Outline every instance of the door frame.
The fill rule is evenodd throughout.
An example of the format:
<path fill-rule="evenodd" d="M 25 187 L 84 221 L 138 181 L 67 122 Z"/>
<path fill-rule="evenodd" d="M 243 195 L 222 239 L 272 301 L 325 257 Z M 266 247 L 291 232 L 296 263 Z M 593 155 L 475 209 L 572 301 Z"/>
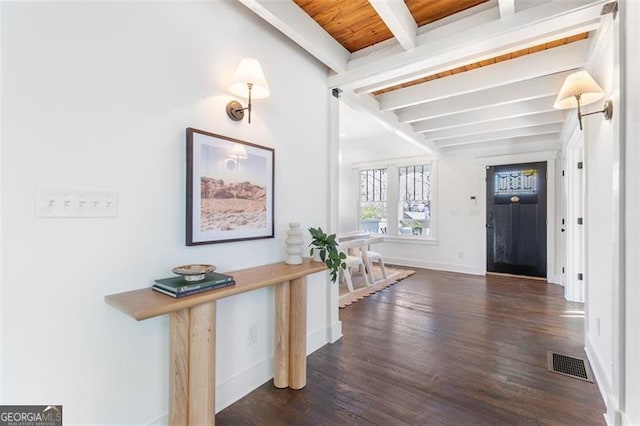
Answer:
<path fill-rule="evenodd" d="M 566 193 L 565 211 L 566 247 L 562 261 L 566 266 L 565 289 L 565 300 L 584 303 L 586 290 L 585 285 L 585 280 L 578 280 L 578 273 L 585 274 L 585 225 L 577 225 L 577 218 L 585 216 L 585 173 L 584 168 L 579 170 L 577 166 L 577 162 L 584 162 L 584 138 L 582 132 L 575 128 L 566 149 L 565 179 Z"/>
<path fill-rule="evenodd" d="M 486 276 L 487 249 L 486 251 L 487 238 L 485 225 L 487 204 L 486 193 L 486 167 L 522 163 L 547 162 L 547 278 L 547 282 L 561 284 L 561 275 L 557 264 L 556 253 L 559 239 L 555 238 L 556 234 L 556 225 L 558 212 L 556 212 L 556 166 L 558 151 L 542 151 L 537 153 L 516 154 L 497 156 L 481 157 L 477 158 L 479 178 L 479 186 L 478 190 L 479 198 L 480 220 L 478 225 L 479 243 L 478 249 L 480 254 L 478 268 L 482 274 Z"/>
<path fill-rule="evenodd" d="M 486 189 L 487 214 L 486 237 L 487 273 L 505 273 L 546 279 L 547 275 L 547 192 L 547 161 L 526 163 L 510 163 L 506 165 L 486 166 Z M 498 178 L 504 173 L 515 173 L 533 173 L 534 187 L 533 193 L 517 190 L 497 194 Z M 503 249 L 497 250 L 496 244 L 501 245 Z M 505 179 L 505 189 L 510 185 Z M 525 255 L 521 250 L 529 253 Z"/>

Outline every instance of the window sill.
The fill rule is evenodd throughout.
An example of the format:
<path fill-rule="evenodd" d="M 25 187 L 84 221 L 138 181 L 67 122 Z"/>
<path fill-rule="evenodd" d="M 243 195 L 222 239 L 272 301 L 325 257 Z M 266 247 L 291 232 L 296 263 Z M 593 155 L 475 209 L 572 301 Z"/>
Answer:
<path fill-rule="evenodd" d="M 430 238 L 413 236 L 388 236 L 384 235 L 384 241 L 387 242 L 407 244 L 428 245 L 438 245 L 438 240 Z"/>

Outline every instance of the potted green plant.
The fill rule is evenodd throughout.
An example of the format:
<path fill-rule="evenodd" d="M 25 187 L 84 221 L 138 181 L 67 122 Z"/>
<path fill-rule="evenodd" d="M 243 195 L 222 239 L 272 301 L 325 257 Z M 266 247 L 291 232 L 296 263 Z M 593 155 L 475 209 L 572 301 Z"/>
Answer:
<path fill-rule="evenodd" d="M 336 282 L 338 275 L 340 269 L 345 269 L 347 264 L 343 261 L 346 259 L 346 254 L 338 250 L 338 245 L 335 234 L 326 234 L 320 227 L 316 228 L 310 227 L 308 230 L 313 238 L 309 246 L 311 247 L 310 254 L 313 257 L 316 252 L 322 262 L 324 262 L 329 269 L 332 282 Z"/>

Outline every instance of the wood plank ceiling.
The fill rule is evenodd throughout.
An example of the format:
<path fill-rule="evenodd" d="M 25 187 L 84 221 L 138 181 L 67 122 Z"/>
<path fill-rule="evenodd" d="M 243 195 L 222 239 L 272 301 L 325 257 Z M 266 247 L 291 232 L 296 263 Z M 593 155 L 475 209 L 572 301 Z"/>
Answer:
<path fill-rule="evenodd" d="M 329 87 L 342 90 L 342 101 L 380 123 L 385 129 L 429 153 L 440 154 L 473 148 L 501 147 L 507 152 L 557 148 L 567 112 L 552 109 L 553 101 L 566 76 L 584 66 L 590 42 L 589 33 L 599 28 L 606 17 L 600 14 L 605 0 L 405 0 L 279 0 L 239 0 L 327 65 L 332 72 L 328 80 Z"/>
<path fill-rule="evenodd" d="M 371 5 L 368 0 L 292 0 L 302 9 L 328 33 L 350 52 L 354 52 L 392 38 L 393 34 Z M 418 26 L 426 25 L 489 0 L 407 0 L 406 5 L 413 18 Z"/>
<path fill-rule="evenodd" d="M 406 87 L 408 87 L 425 82 L 434 80 L 446 77 L 463 72 L 468 71 L 507 60 L 531 54 L 556 47 L 581 40 L 588 38 L 588 33 L 585 32 L 571 37 L 566 37 L 556 40 L 502 55 L 444 71 L 421 78 L 372 92 L 375 96 L 385 93 Z"/>

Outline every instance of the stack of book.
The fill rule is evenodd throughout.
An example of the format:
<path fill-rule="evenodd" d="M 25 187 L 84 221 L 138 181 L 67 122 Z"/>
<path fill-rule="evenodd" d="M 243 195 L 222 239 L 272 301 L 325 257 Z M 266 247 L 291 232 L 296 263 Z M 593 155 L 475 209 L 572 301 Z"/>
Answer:
<path fill-rule="evenodd" d="M 205 278 L 199 281 L 187 281 L 181 276 L 155 280 L 152 289 L 172 297 L 178 298 L 235 285 L 235 281 L 232 276 L 214 272 L 206 273 Z"/>

